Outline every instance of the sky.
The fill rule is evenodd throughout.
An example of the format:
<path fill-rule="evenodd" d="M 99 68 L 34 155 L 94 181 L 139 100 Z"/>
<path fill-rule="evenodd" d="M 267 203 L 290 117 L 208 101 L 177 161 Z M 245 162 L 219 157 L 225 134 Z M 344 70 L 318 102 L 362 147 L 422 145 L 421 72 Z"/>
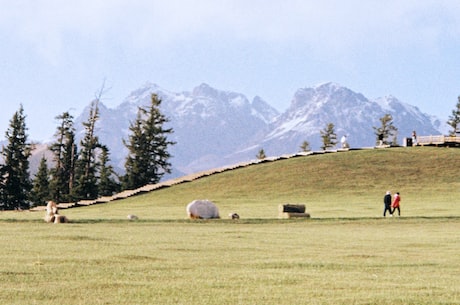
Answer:
<path fill-rule="evenodd" d="M 68 110 L 75 117 L 105 88 L 101 101 L 109 107 L 116 107 L 133 91 L 148 83 L 154 83 L 167 90 L 175 92 L 190 91 L 203 82 L 217 89 L 242 93 L 250 100 L 257 95 L 280 111 L 287 110 L 296 90 L 328 82 L 335 82 L 371 99 L 391 95 L 406 103 L 416 106 L 422 111 L 447 120 L 456 104 L 460 91 L 460 0 L 269 0 L 92 0 L 66 1 L 54 0 L 0 0 L 0 140 L 4 140 L 4 135 L 15 112 L 23 105 L 30 140 L 45 141 L 51 138 L 57 127 L 55 117 Z"/>

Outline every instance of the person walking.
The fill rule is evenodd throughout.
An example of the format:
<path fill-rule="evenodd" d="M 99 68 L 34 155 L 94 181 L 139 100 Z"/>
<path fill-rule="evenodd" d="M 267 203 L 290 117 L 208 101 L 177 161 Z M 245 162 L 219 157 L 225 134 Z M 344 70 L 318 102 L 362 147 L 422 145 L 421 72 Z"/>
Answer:
<path fill-rule="evenodd" d="M 387 191 L 384 197 L 384 206 L 383 217 L 386 217 L 386 212 L 388 211 L 391 216 L 392 214 L 391 206 L 392 202 L 391 192 L 389 191 Z"/>
<path fill-rule="evenodd" d="M 398 212 L 398 216 L 400 216 L 400 203 L 401 199 L 400 194 L 398 191 L 394 197 L 393 202 L 391 205 L 391 206 L 393 209 L 391 213 L 391 214 L 395 214 L 394 213 L 397 208 Z"/>
<path fill-rule="evenodd" d="M 345 135 L 343 135 L 341 139 L 341 144 L 342 148 L 347 149 L 345 148 L 349 148 L 349 145 L 347 141 L 347 136 Z"/>

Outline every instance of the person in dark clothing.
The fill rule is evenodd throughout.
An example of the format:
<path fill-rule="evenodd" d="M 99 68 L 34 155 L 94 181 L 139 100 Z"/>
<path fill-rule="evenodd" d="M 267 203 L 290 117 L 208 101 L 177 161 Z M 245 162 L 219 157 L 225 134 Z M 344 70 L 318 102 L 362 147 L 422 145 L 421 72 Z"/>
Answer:
<path fill-rule="evenodd" d="M 383 133 L 380 133 L 378 136 L 379 142 L 379 146 L 383 146 L 384 142 L 383 144 L 384 137 Z"/>
<path fill-rule="evenodd" d="M 386 217 L 386 212 L 388 211 L 392 216 L 392 211 L 391 207 L 392 201 L 391 192 L 389 191 L 388 190 L 384 197 L 384 206 L 383 217 Z"/>

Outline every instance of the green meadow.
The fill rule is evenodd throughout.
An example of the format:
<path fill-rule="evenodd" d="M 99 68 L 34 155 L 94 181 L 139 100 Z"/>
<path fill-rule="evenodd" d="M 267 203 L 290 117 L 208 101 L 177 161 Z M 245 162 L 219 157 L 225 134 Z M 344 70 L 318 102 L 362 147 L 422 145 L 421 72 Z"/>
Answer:
<path fill-rule="evenodd" d="M 460 304 L 460 149 L 417 147 L 350 151 L 299 157 L 254 165 L 213 175 L 126 199 L 92 206 L 61 210 L 72 222 L 68 224 L 47 224 L 42 220 L 44 212 L 0 212 L 0 260 L 0 304 Z M 193 199 L 210 199 L 218 205 L 222 219 L 210 220 L 188 220 L 184 207 Z M 278 205 L 285 203 L 305 204 L 311 219 L 278 219 Z M 388 190 L 401 193 L 401 217 L 382 217 L 384 193 Z M 227 215 L 232 212 L 240 214 L 240 220 L 229 220 Z M 140 220 L 128 221 L 127 214 L 136 214 Z"/>

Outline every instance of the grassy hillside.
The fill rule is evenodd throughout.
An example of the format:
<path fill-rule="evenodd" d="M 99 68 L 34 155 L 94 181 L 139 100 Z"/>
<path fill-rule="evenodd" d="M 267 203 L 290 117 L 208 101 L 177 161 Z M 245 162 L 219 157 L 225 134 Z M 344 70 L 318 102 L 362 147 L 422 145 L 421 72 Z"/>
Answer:
<path fill-rule="evenodd" d="M 136 214 L 142 219 L 182 219 L 186 217 L 185 206 L 194 199 L 210 199 L 218 205 L 223 219 L 231 212 L 237 212 L 244 218 L 277 218 L 278 205 L 282 203 L 305 203 L 313 218 L 334 217 L 377 217 L 381 215 L 383 196 L 386 190 L 399 191 L 402 197 L 402 215 L 427 217 L 436 216 L 459 216 L 460 192 L 460 149 L 419 147 L 417 148 L 397 148 L 377 150 L 363 150 L 307 156 L 260 164 L 225 172 L 116 202 L 84 208 L 70 209 L 64 212 L 74 219 L 99 217 L 103 219 L 118 219 L 130 213 Z"/>
<path fill-rule="evenodd" d="M 43 223 L 42 212 L 0 212 L 0 248 L 0 281 L 3 285 L 0 295 L 0 304 L 38 304 L 43 305 L 66 304 L 271 304 L 354 304 L 359 305 L 418 304 L 433 305 L 458 304 L 460 268 L 459 218 L 460 188 L 460 149 L 430 148 L 397 148 L 393 149 L 354 151 L 310 156 L 265 163 L 222 173 L 139 196 L 106 204 L 63 210 L 73 223 L 58 225 Z M 242 220 L 186 221 L 185 205 L 196 198 L 207 198 L 217 203 L 224 219 L 231 210 L 242 215 Z M 305 203 L 314 218 L 310 220 L 276 220 L 279 203 Z M 403 218 L 381 219 L 383 195 L 387 189 L 401 192 Z M 141 220 L 132 222 L 126 220 L 126 214 L 137 214 Z"/>

